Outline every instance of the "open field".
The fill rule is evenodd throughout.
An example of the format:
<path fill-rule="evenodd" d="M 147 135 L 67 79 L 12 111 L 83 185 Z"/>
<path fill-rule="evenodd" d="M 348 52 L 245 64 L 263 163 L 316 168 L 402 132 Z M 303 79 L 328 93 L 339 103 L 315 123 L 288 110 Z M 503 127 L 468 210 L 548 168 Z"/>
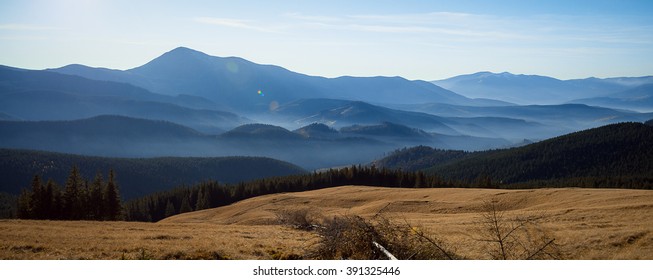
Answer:
<path fill-rule="evenodd" d="M 457 253 L 468 258 L 480 259 L 487 258 L 477 240 L 482 206 L 484 201 L 497 199 L 509 205 L 506 216 L 541 216 L 540 226 L 556 239 L 568 259 L 653 259 L 653 191 L 602 189 L 550 189 L 516 190 L 462 189 L 402 189 L 350 186 L 345 186 L 314 191 L 267 195 L 239 202 L 232 205 L 174 216 L 155 224 L 123 222 L 0 221 L 0 259 L 129 259 L 152 258 L 159 259 L 212 258 L 249 259 L 291 258 L 304 255 L 317 239 L 314 233 L 277 225 L 277 214 L 281 212 L 307 209 L 316 216 L 353 215 L 372 217 L 378 213 L 398 223 L 408 223 L 431 233 L 454 247 Z"/>
<path fill-rule="evenodd" d="M 162 224 L 131 222 L 56 221 L 38 221 L 0 220 L 0 259 L 269 259 L 277 257 L 290 257 L 279 253 L 283 252 L 288 255 L 302 253 L 306 243 L 312 238 L 311 234 L 279 226 L 217 226 L 213 224 Z M 288 239 L 271 239 L 270 236 L 284 236 Z"/>

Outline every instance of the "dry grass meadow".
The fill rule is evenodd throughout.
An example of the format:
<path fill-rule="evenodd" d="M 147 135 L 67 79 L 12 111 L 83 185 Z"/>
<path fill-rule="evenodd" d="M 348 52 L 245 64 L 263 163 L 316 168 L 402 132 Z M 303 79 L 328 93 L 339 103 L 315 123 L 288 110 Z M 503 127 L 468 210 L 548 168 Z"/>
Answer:
<path fill-rule="evenodd" d="M 470 259 L 487 259 L 478 235 L 483 202 L 496 199 L 508 205 L 505 214 L 512 217 L 523 216 L 540 217 L 539 226 L 555 238 L 566 259 L 653 259 L 653 191 L 638 190 L 590 189 L 544 189 L 522 190 L 458 189 L 401 189 L 353 186 L 344 186 L 307 192 L 275 194 L 257 197 L 227 206 L 174 216 L 158 223 L 38 221 L 0 220 L 0 259 L 289 259 L 303 257 L 317 241 L 316 233 L 279 225 L 278 214 L 289 211 L 308 211 L 313 217 L 328 217 L 346 215 L 358 215 L 368 218 L 380 214 L 396 223 L 403 223 L 430 233 L 452 247 L 458 254 Z"/>

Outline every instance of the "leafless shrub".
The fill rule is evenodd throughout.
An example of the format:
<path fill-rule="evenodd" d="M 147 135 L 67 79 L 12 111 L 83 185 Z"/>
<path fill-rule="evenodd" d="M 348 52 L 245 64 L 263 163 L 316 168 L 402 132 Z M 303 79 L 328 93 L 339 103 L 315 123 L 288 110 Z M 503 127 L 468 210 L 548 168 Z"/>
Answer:
<path fill-rule="evenodd" d="M 496 200 L 491 200 L 484 203 L 477 240 L 482 243 L 481 248 L 491 259 L 500 260 L 513 260 L 522 259 L 526 260 L 537 259 L 559 259 L 563 256 L 559 245 L 555 242 L 555 238 L 542 227 L 538 222 L 544 216 L 532 216 L 510 217 L 506 214 L 506 205 L 500 201 Z"/>
<path fill-rule="evenodd" d="M 383 247 L 398 259 L 454 259 L 458 257 L 444 247 L 440 241 L 417 229 L 407 224 L 396 224 L 385 218 L 377 215 L 373 220 L 367 220 L 359 216 L 339 216 L 326 220 L 317 230 L 320 240 L 313 250 L 311 257 L 321 259 L 362 259 L 371 260 L 388 258 L 377 245 Z"/>
<path fill-rule="evenodd" d="M 303 209 L 285 210 L 280 211 L 276 214 L 278 223 L 282 225 L 290 226 L 296 229 L 305 230 L 314 230 L 318 225 L 319 216 L 307 208 L 301 208 Z"/>

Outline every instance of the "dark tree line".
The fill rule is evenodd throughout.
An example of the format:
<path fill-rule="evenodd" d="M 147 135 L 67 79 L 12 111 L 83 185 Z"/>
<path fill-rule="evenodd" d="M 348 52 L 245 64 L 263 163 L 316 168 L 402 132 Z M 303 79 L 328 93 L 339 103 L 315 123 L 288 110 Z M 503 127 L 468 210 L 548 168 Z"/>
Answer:
<path fill-rule="evenodd" d="M 125 205 L 125 219 L 131 221 L 145 221 L 154 222 L 176 214 L 222 206 L 253 197 L 268 194 L 286 192 L 298 192 L 345 185 L 362 185 L 407 188 L 466 187 L 470 185 L 454 181 L 446 181 L 438 176 L 427 175 L 421 172 L 403 172 L 399 170 L 379 169 L 373 166 L 369 167 L 351 166 L 351 167 L 291 176 L 269 178 L 229 185 L 212 181 L 201 183 L 191 187 L 182 187 L 167 191 L 157 193 L 129 201 Z"/>
<path fill-rule="evenodd" d="M 119 188 L 115 181 L 115 174 L 111 169 L 106 183 L 101 173 L 97 173 L 92 182 L 81 176 L 77 167 L 73 166 L 62 190 L 57 183 L 50 179 L 44 185 L 40 175 L 35 175 L 31 183 L 31 189 L 23 189 L 18 199 L 17 212 L 17 217 L 21 219 L 79 220 L 119 220 L 123 219 Z"/>
<path fill-rule="evenodd" d="M 126 200 L 137 198 L 147 194 L 170 189 L 183 184 L 194 184 L 205 180 L 212 179 L 233 183 L 266 177 L 292 175 L 307 172 L 299 167 L 289 163 L 269 158 L 257 157 L 209 157 L 205 158 L 189 157 L 131 158 L 115 158 L 77 155 L 40 151 L 5 149 L 0 149 L 0 192 L 18 195 L 22 189 L 29 183 L 35 174 L 39 174 L 45 183 L 48 178 L 52 178 L 56 182 L 64 183 L 70 172 L 71 166 L 77 166 L 81 175 L 92 180 L 99 169 L 105 171 L 111 169 L 120 175 L 121 197 Z"/>

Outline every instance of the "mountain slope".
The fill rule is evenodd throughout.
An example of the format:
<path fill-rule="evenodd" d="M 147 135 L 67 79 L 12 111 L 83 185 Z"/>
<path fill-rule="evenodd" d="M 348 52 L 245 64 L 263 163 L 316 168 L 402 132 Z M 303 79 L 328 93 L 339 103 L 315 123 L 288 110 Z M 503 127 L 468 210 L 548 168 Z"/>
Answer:
<path fill-rule="evenodd" d="M 516 119 L 520 119 L 525 121 L 536 122 L 559 129 L 566 133 L 595 127 L 618 122 L 641 122 L 650 119 L 653 115 L 649 113 L 642 113 L 599 107 L 590 106 L 582 104 L 542 105 L 478 107 L 431 103 L 429 104 L 418 104 L 393 106 L 393 108 L 427 113 L 445 117 L 463 117 L 467 118 L 482 117 L 499 117 Z"/>
<path fill-rule="evenodd" d="M 129 199 L 166 190 L 183 185 L 195 184 L 202 181 L 213 180 L 231 183 L 273 176 L 282 176 L 303 173 L 303 169 L 289 163 L 268 158 L 250 157 L 192 158 L 177 158 L 173 157 L 141 159 L 94 157 L 69 154 L 24 150 L 0 149 L 0 192 L 18 194 L 22 188 L 28 187 L 34 174 L 39 174 L 44 180 L 51 179 L 63 185 L 73 165 L 77 166 L 84 178 L 94 178 L 96 172 L 102 172 L 105 179 L 109 170 L 113 169 L 117 175 L 116 179 L 120 187 L 120 192 L 124 199 Z"/>
<path fill-rule="evenodd" d="M 633 110 L 637 110 L 649 112 L 653 111 L 653 83 L 642 85 L 626 90 L 605 96 L 592 98 L 574 100 L 573 102 L 588 104 L 592 105 Z"/>
<path fill-rule="evenodd" d="M 70 121 L 40 121 L 36 122 L 18 121 L 0 121 L 0 132 L 3 136 L 0 140 L 0 147 L 32 149 L 63 152 L 79 154 L 107 156 L 125 156 L 129 157 L 143 156 L 179 155 L 181 151 L 185 155 L 199 155 L 200 150 L 210 144 L 211 138 L 187 127 L 163 121 L 156 121 L 118 116 L 100 116 L 92 118 Z M 188 150 L 180 151 L 179 147 Z"/>
<path fill-rule="evenodd" d="M 545 126 L 534 120 L 526 121 L 520 119 L 503 117 L 445 117 L 420 112 L 392 109 L 363 102 L 327 99 L 303 99 L 283 105 L 274 110 L 273 114 L 277 120 L 296 125 L 303 125 L 311 123 L 323 123 L 340 128 L 347 126 L 358 125 L 368 126 L 384 123 L 392 123 L 419 129 L 438 134 L 455 136 L 466 135 L 475 137 L 517 139 L 521 140 L 527 137 L 538 139 L 543 139 L 563 134 L 571 131 L 555 126 Z M 479 112 L 486 107 L 478 107 Z M 475 107 L 468 107 L 473 111 Z"/>
<path fill-rule="evenodd" d="M 24 120 L 71 120 L 109 114 L 151 119 L 165 120 L 182 124 L 210 133 L 217 133 L 244 123 L 248 120 L 232 113 L 208 109 L 196 109 L 196 103 L 202 103 L 207 107 L 211 107 L 211 102 L 192 97 L 184 96 L 173 97 L 151 93 L 147 90 L 123 83 L 90 80 L 84 78 L 45 71 L 20 71 L 0 69 L 0 112 L 4 112 Z"/>
<path fill-rule="evenodd" d="M 451 163 L 451 162 L 468 156 L 471 153 L 458 150 L 448 150 L 436 149 L 426 146 L 418 146 L 411 148 L 406 148 L 395 151 L 389 155 L 381 159 L 373 161 L 372 164 L 379 168 L 398 169 L 411 172 L 429 168 L 435 166 L 439 166 Z"/>
<path fill-rule="evenodd" d="M 626 85 L 612 81 L 592 78 L 577 80 L 560 80 L 545 76 L 531 75 L 517 75 L 505 72 L 501 73 L 480 72 L 467 75 L 462 75 L 443 80 L 433 81 L 437 85 L 472 98 L 484 98 L 495 99 L 523 105 L 543 104 L 558 104 L 568 102 L 575 99 L 594 97 L 627 89 Z"/>
<path fill-rule="evenodd" d="M 148 89 L 154 92 L 171 95 L 186 94 L 207 98 L 224 104 L 234 109 L 258 112 L 266 112 L 273 102 L 280 104 L 303 98 L 331 98 L 390 103 L 421 102 L 440 102 L 458 104 L 474 101 L 424 81 L 411 81 L 398 77 L 371 77 L 367 78 L 351 77 L 327 78 L 303 75 L 277 66 L 256 64 L 238 57 L 216 57 L 183 47 L 179 47 L 166 53 L 144 65 L 118 74 L 117 70 L 111 70 L 77 66 L 72 66 L 49 70 L 52 71 L 78 75 L 93 79 L 117 81 L 134 84 Z"/>
<path fill-rule="evenodd" d="M 340 132 L 324 124 L 318 123 L 314 123 L 309 125 L 308 125 L 295 130 L 293 132 L 298 134 L 306 138 L 329 139 L 336 139 L 341 137 Z"/>
<path fill-rule="evenodd" d="M 578 132 L 517 148 L 478 153 L 452 163 L 432 167 L 427 172 L 439 174 L 450 178 L 471 180 L 484 176 L 489 176 L 496 180 L 507 184 L 540 180 L 555 180 L 590 177 L 599 178 L 609 178 L 613 180 L 604 184 L 615 184 L 623 179 L 622 185 L 628 185 L 628 180 L 635 178 L 641 188 L 653 183 L 653 150 L 649 148 L 653 143 L 653 127 L 648 126 L 641 123 L 619 123 Z"/>

